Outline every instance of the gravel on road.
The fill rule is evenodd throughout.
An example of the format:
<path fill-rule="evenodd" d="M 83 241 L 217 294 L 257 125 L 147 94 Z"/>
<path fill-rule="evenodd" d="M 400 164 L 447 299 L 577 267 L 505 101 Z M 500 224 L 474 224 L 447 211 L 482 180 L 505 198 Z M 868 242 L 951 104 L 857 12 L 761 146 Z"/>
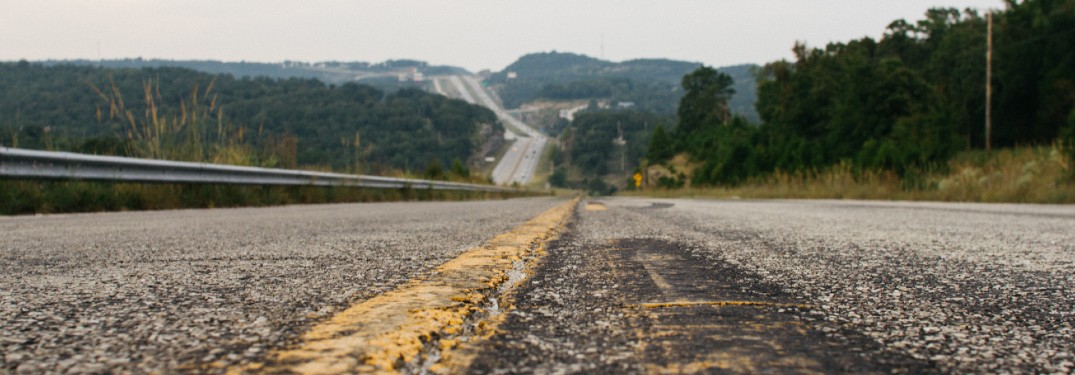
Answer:
<path fill-rule="evenodd" d="M 688 372 L 1071 373 L 1075 365 L 1075 206 L 827 201 L 730 201 L 611 198 L 578 207 L 576 220 L 533 269 L 533 274 L 514 289 L 494 335 L 477 339 L 470 373 L 671 373 Z M 494 202 L 365 204 L 0 218 L 0 325 L 0 373 L 195 372 L 256 361 L 272 349 L 292 344 L 305 329 L 350 305 L 392 289 L 564 201 L 545 198 Z"/>
<path fill-rule="evenodd" d="M 563 201 L 559 199 L 539 198 L 501 201 L 316 205 L 261 208 L 57 215 L 0 218 L 0 349 L 0 372 L 27 373 L 68 373 L 205 371 L 204 363 L 220 369 L 258 359 L 271 349 L 288 344 L 311 325 L 354 303 L 381 293 L 426 272 L 499 233 L 506 231 Z"/>
<path fill-rule="evenodd" d="M 1001 372 L 1068 373 L 1075 369 L 1075 295 L 1075 206 L 1000 205 L 837 201 L 719 201 L 604 198 L 605 210 L 583 208 L 569 236 L 550 247 L 546 261 L 519 290 L 517 305 L 470 370 L 479 373 L 510 371 L 543 373 L 762 372 Z"/>
<path fill-rule="evenodd" d="M 1075 206 L 815 201 L 736 202 L 676 201 L 674 210 L 660 210 L 651 217 L 682 229 L 717 254 L 758 273 L 817 305 L 830 322 L 869 336 L 885 347 L 933 363 L 943 372 L 1031 372 L 1066 373 L 1075 370 Z"/>

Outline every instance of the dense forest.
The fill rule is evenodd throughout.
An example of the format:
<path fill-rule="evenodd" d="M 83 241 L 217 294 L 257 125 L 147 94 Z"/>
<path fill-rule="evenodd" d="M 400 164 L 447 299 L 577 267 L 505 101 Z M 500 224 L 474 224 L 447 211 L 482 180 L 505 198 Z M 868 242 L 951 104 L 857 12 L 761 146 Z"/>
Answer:
<path fill-rule="evenodd" d="M 659 59 L 639 59 L 616 63 L 570 53 L 549 52 L 525 55 L 501 71 L 491 75 L 487 81 L 498 88 L 498 93 L 508 108 L 515 108 L 529 101 L 540 99 L 562 100 L 605 99 L 615 102 L 633 102 L 639 110 L 661 114 L 675 114 L 677 103 L 683 92 L 678 83 L 682 76 L 699 67 L 698 63 Z M 737 95 L 731 98 L 732 111 L 748 118 L 757 119 L 754 109 L 755 89 L 753 71 L 756 67 L 752 65 L 738 65 L 719 69 L 735 78 Z M 516 78 L 508 79 L 508 72 L 515 73 Z"/>
<path fill-rule="evenodd" d="M 705 66 L 683 77 L 681 85 L 685 93 L 677 109 L 679 123 L 670 134 L 654 135 L 647 155 L 651 162 L 666 161 L 676 153 L 685 153 L 702 165 L 694 174 L 691 182 L 701 185 L 733 185 L 752 177 L 778 171 L 816 170 L 842 163 L 861 170 L 890 170 L 909 177 L 923 168 L 939 167 L 956 152 L 985 147 L 984 131 L 987 18 L 973 10 L 931 9 L 922 20 L 912 23 L 900 19 L 890 24 L 881 40 L 867 38 L 815 48 L 800 44 L 794 45 L 795 61 L 776 61 L 763 67 L 759 78 L 757 108 L 763 123 L 757 127 L 728 112 L 728 101 L 733 92 L 732 77 Z M 1075 0 L 1007 1 L 1007 9 L 994 15 L 993 107 L 992 147 L 1050 144 L 1075 129 Z"/>
<path fill-rule="evenodd" d="M 47 66 L 24 62 L 0 64 L 0 144 L 19 147 L 123 154 L 131 151 L 130 141 L 144 136 L 132 131 L 132 124 L 186 116 L 192 108 L 200 108 L 213 123 L 201 128 L 198 137 L 223 137 L 252 147 L 284 150 L 278 166 L 316 165 L 338 169 L 360 167 L 367 172 L 385 169 L 406 170 L 423 170 L 431 163 L 447 166 L 456 161 L 476 160 L 484 142 L 498 139 L 503 131 L 492 112 L 481 107 L 412 89 L 406 89 L 389 94 L 368 86 L 356 84 L 330 85 L 311 79 L 235 78 L 229 75 L 215 75 L 178 68 L 114 69 L 69 65 Z"/>

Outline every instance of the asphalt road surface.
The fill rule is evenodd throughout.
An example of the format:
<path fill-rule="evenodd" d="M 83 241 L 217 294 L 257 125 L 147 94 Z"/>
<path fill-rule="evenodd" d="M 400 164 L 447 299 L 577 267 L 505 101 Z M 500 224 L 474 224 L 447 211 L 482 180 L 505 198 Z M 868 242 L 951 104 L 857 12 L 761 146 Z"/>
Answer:
<path fill-rule="evenodd" d="M 579 205 L 574 218 L 505 298 L 487 324 L 495 327 L 491 334 L 451 338 L 461 346 L 436 345 L 465 366 L 451 371 L 473 373 L 1067 373 L 1075 370 L 1075 206 L 914 203 L 843 201 L 725 201 L 610 198 Z M 0 218 L 0 325 L 4 356 L 0 372 L 199 372 L 207 362 L 238 364 L 263 360 L 266 352 L 290 345 L 305 330 L 343 308 L 388 291 L 565 200 L 549 198 L 490 202 L 373 204 Z M 435 364 L 403 371 L 439 370 Z"/>
<path fill-rule="evenodd" d="M 9 217 L 0 217 L 0 344 L 0 373 L 176 372 L 197 364 L 217 362 L 232 365 L 259 358 L 269 349 L 287 344 L 312 324 L 353 303 L 382 293 L 543 212 L 564 200 L 545 198 L 503 201 L 440 203 L 386 203 L 296 206 L 269 208 L 196 210 Z"/>
<path fill-rule="evenodd" d="M 452 84 L 455 90 L 455 92 L 459 94 L 460 98 L 467 102 L 471 104 L 478 104 L 470 93 L 470 92 L 464 85 L 464 84 L 459 76 L 449 76 L 448 79 Z"/>
<path fill-rule="evenodd" d="M 993 373 L 998 372 L 1067 373 L 1075 369 L 1075 276 L 1075 206 L 1050 206 L 814 201 L 729 201 L 610 199 L 582 210 L 571 231 L 553 246 L 531 280 L 519 290 L 515 309 L 470 369 L 474 372 L 690 373 L 697 372 L 765 373 L 770 372 Z"/>

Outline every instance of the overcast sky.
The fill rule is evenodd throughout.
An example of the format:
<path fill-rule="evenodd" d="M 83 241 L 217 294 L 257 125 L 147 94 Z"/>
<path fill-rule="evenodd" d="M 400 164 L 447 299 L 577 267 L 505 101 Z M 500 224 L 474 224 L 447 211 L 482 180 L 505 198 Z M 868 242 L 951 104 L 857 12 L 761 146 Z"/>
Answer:
<path fill-rule="evenodd" d="M 497 0 L 439 1 L 391 0 L 382 1 L 166 0 L 5 0 L 0 10 L 0 60 L 15 60 L 123 58 L 206 59 L 233 61 L 378 61 L 407 58 L 463 67 L 473 71 L 487 69 L 500 70 L 525 53 L 555 50 L 579 53 L 616 61 L 637 58 L 667 58 L 700 62 L 717 67 L 742 63 L 763 63 L 791 56 L 790 49 L 797 39 L 814 46 L 866 36 L 880 37 L 888 23 L 896 19 L 919 20 L 929 7 L 1002 8 L 1002 0 L 664 0 L 660 1 L 610 0 Z"/>

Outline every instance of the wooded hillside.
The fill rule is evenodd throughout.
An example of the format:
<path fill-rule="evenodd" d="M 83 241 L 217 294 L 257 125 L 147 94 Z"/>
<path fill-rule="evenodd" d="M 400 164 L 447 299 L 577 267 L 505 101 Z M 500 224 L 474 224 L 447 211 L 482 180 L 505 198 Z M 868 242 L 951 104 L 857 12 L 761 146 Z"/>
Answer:
<path fill-rule="evenodd" d="M 485 108 L 412 89 L 387 94 L 372 87 L 357 84 L 329 85 L 314 79 L 235 78 L 229 75 L 215 75 L 178 68 L 116 69 L 66 65 L 47 66 L 25 62 L 0 63 L 0 143 L 10 146 L 106 153 L 125 153 L 129 137 L 131 117 L 139 121 L 148 120 L 150 107 L 154 107 L 164 116 L 181 116 L 195 104 L 209 111 L 214 123 L 202 130 L 217 138 L 227 131 L 232 139 L 257 148 L 272 147 L 290 149 L 291 157 L 282 164 L 318 165 L 340 168 L 359 166 L 366 169 L 422 170 L 433 160 L 445 166 L 456 160 L 465 161 L 474 157 L 481 143 L 503 133 L 493 113 Z"/>

